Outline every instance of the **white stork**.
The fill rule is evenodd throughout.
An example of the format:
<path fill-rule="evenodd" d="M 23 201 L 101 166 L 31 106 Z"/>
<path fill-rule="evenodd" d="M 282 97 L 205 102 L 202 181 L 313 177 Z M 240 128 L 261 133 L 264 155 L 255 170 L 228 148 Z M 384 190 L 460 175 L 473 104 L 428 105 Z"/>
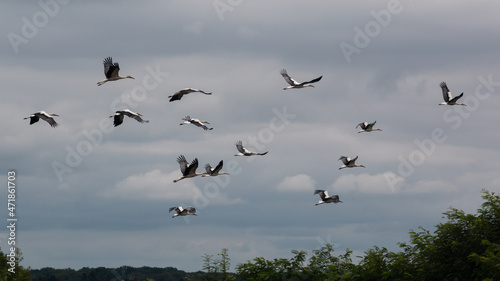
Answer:
<path fill-rule="evenodd" d="M 124 109 L 124 110 L 115 111 L 117 112 L 113 115 L 109 116 L 109 118 L 114 118 L 114 125 L 115 127 L 118 126 L 123 123 L 123 120 L 125 115 L 136 120 L 141 123 L 149 123 L 149 120 L 143 120 L 141 117 L 142 115 L 138 113 L 132 111 L 128 109 Z"/>
<path fill-rule="evenodd" d="M 97 83 L 97 86 L 100 86 L 105 83 L 109 81 L 114 81 L 127 78 L 134 79 L 136 79 L 134 77 L 130 76 L 119 76 L 119 72 L 120 68 L 118 63 L 116 61 L 114 64 L 111 57 L 108 57 L 103 60 L 104 68 L 105 79 Z"/>
<path fill-rule="evenodd" d="M 178 162 L 183 176 L 180 178 L 173 181 L 175 183 L 183 179 L 195 177 L 203 174 L 196 173 L 196 170 L 198 166 L 198 159 L 196 158 L 189 164 L 184 156 L 185 155 L 181 155 L 177 158 L 177 162 Z"/>
<path fill-rule="evenodd" d="M 27 117 L 23 118 L 23 120 L 28 119 L 30 119 L 30 125 L 31 125 L 39 121 L 40 118 L 50 124 L 50 126 L 54 128 L 58 126 L 58 122 L 57 124 L 53 117 L 54 116 L 59 116 L 58 114 L 52 113 L 48 113 L 44 111 L 41 111 L 34 113 Z"/>
<path fill-rule="evenodd" d="M 444 102 L 443 102 L 438 105 L 461 105 L 466 106 L 466 104 L 461 103 L 457 103 L 458 99 L 459 99 L 463 96 L 463 92 L 459 95 L 453 98 L 452 97 L 451 93 L 447 86 L 445 82 L 444 81 L 440 83 L 440 88 L 441 86 Z"/>
<path fill-rule="evenodd" d="M 189 117 L 191 116 L 185 116 L 187 117 L 183 118 L 184 122 L 180 123 L 180 125 L 191 124 L 192 124 L 199 127 L 203 128 L 205 130 L 211 130 L 214 128 L 209 128 L 205 125 L 203 124 L 211 124 L 207 121 L 199 121 L 201 120 L 194 118 Z"/>
<path fill-rule="evenodd" d="M 184 210 L 182 206 L 176 206 L 178 207 L 173 207 L 169 208 L 169 213 L 174 210 L 176 211 L 176 214 L 175 214 L 171 217 L 174 218 L 178 216 L 183 216 L 192 215 L 197 216 L 195 207 L 190 206 L 185 209 Z"/>
<path fill-rule="evenodd" d="M 357 155 L 354 159 L 350 159 L 350 158 L 345 156 L 341 156 L 338 160 L 340 160 L 342 161 L 344 165 L 339 168 L 339 170 L 345 168 L 361 167 L 365 168 L 365 166 L 361 165 L 359 165 L 355 164 L 355 162 L 358 158 L 358 156 Z"/>
<path fill-rule="evenodd" d="M 263 153 L 258 153 L 250 151 L 243 147 L 242 141 L 237 141 L 236 144 L 235 143 L 237 149 L 240 153 L 233 155 L 236 156 L 245 156 L 260 155 L 262 156 L 267 154 L 269 152 L 267 151 Z"/>
<path fill-rule="evenodd" d="M 290 84 L 290 86 L 282 89 L 285 90 L 296 88 L 313 87 L 315 86 L 311 84 L 321 80 L 322 76 L 321 76 L 310 81 L 300 83 L 295 80 L 288 75 L 286 70 L 284 69 L 282 69 L 280 73 L 288 84 Z"/>
<path fill-rule="evenodd" d="M 321 204 L 330 203 L 342 203 L 344 202 L 340 201 L 339 196 L 336 194 L 335 194 L 331 196 L 328 195 L 328 191 L 322 190 L 315 190 L 314 193 L 314 195 L 319 194 L 322 200 L 321 200 L 314 206 L 317 206 Z"/>
<path fill-rule="evenodd" d="M 211 165 L 209 164 L 207 164 L 205 165 L 206 173 L 203 174 L 202 177 L 211 176 L 225 175 L 229 175 L 228 173 L 224 172 L 220 172 L 223 166 L 223 160 L 221 160 L 216 167 L 212 169 Z"/>
<path fill-rule="evenodd" d="M 375 125 L 376 121 L 372 122 L 374 123 L 366 123 L 368 122 L 359 123 L 356 127 L 356 128 L 359 127 L 362 129 L 357 133 L 367 132 L 378 131 L 382 131 L 381 129 L 375 128 L 374 130 L 373 126 Z"/>
<path fill-rule="evenodd" d="M 206 92 L 202 90 L 193 88 L 186 88 L 182 89 L 170 96 L 168 96 L 170 102 L 177 100 L 180 100 L 184 95 L 195 92 L 199 92 L 205 94 L 205 95 L 209 95 L 213 94 L 210 92 Z"/>

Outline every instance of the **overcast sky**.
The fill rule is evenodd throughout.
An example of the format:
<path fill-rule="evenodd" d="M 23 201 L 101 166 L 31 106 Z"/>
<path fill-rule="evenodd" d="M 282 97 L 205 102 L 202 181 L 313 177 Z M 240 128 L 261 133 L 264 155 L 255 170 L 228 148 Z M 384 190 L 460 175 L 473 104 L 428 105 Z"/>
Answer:
<path fill-rule="evenodd" d="M 6 184 L 7 171 L 16 170 L 17 246 L 22 249 L 25 266 L 62 268 L 138 266 L 173 267 L 188 271 L 201 270 L 204 254 L 216 254 L 227 247 L 232 266 L 256 257 L 290 258 L 292 249 L 311 251 L 332 242 L 338 255 L 350 248 L 357 256 L 375 245 L 397 251 L 397 242 L 408 242 L 408 232 L 421 226 L 432 231 L 450 205 L 471 213 L 481 206 L 481 189 L 500 192 L 499 114 L 500 71 L 499 3 L 490 1 L 338 1 L 280 1 L 234 0 L 196 1 L 39 1 L 2 1 L 0 53 L 1 105 L 1 179 Z M 190 161 L 198 157 L 201 173 L 206 162 L 214 166 L 222 159 L 228 176 L 195 178 L 173 183 L 181 174 L 176 159 L 181 153 Z M 96 86 L 104 78 L 102 60 L 109 55 L 121 66 L 120 74 L 136 77 Z M 143 125 L 128 117 L 120 127 L 113 128 L 108 117 L 124 107 L 140 113 L 151 122 Z M 324 76 L 313 88 L 283 90 L 287 85 L 279 73 L 283 67 L 298 82 Z M 438 106 L 443 101 L 439 83 L 445 80 L 454 96 L 464 92 L 461 101 L 469 106 Z M 30 126 L 25 117 L 40 110 L 56 113 L 57 129 L 42 121 Z M 312 192 L 320 188 L 339 195 L 343 203 L 314 206 L 320 198 Z M 181 205 L 197 207 L 198 217 L 171 218 L 168 208 Z M 195 93 L 170 103 L 167 96 L 187 86 L 213 92 L 211 96 Z M 209 121 L 214 129 L 207 132 L 194 126 L 178 126 L 186 115 Z M 235 141 L 242 140 L 249 150 L 270 151 L 266 156 L 236 157 Z M 341 155 L 356 157 L 366 168 L 339 169 Z M 376 121 L 382 132 L 358 133 L 357 123 Z M 7 218 L 7 187 L 0 189 L 0 218 Z M 0 248 L 7 250 L 7 228 L 0 232 Z"/>

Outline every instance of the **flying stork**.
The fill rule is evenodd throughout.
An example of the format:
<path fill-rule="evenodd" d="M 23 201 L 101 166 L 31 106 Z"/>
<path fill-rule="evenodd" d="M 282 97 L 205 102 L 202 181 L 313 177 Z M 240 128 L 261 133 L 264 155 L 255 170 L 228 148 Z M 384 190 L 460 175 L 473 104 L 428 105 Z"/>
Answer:
<path fill-rule="evenodd" d="M 185 155 L 181 155 L 176 159 L 179 164 L 182 175 L 182 177 L 172 181 L 175 183 L 183 179 L 195 177 L 204 174 L 196 173 L 196 170 L 198 166 L 198 159 L 196 158 L 189 164 L 184 156 Z"/>
<path fill-rule="evenodd" d="M 174 218 L 178 216 L 183 216 L 192 215 L 197 216 L 195 207 L 190 206 L 185 209 L 184 210 L 182 206 L 176 206 L 178 207 L 173 207 L 169 208 L 169 213 L 173 211 L 174 210 L 177 212 L 171 217 Z"/>
<path fill-rule="evenodd" d="M 466 106 L 466 104 L 461 103 L 457 103 L 458 99 L 459 99 L 463 96 L 463 92 L 459 95 L 453 98 L 452 97 L 451 93 L 447 86 L 445 82 L 444 81 L 440 83 L 440 88 L 441 86 L 444 102 L 443 102 L 438 105 L 461 105 Z"/>
<path fill-rule="evenodd" d="M 261 153 L 254 152 L 250 151 L 243 147 L 242 141 L 240 140 L 241 141 L 237 141 L 236 144 L 235 143 L 237 149 L 240 153 L 233 155 L 236 156 L 245 156 L 260 155 L 262 156 L 267 154 L 268 152 L 268 151 Z"/>
<path fill-rule="evenodd" d="M 109 118 L 114 118 L 114 126 L 116 127 L 123 123 L 123 120 L 125 115 L 136 120 L 141 123 L 149 123 L 149 120 L 143 120 L 141 117 L 142 115 L 138 113 L 132 111 L 128 109 L 124 109 L 124 110 L 115 111 L 117 112 L 113 115 L 109 116 Z"/>
<path fill-rule="evenodd" d="M 344 202 L 340 201 L 339 196 L 336 194 L 335 194 L 331 196 L 328 195 L 328 191 L 322 190 L 315 190 L 314 193 L 314 195 L 319 194 L 322 200 L 318 201 L 319 202 L 314 205 L 317 206 L 321 204 L 330 203 L 342 203 Z"/>
<path fill-rule="evenodd" d="M 195 92 L 199 92 L 205 94 L 205 95 L 209 95 L 213 94 L 210 92 L 206 92 L 202 90 L 193 88 L 186 88 L 182 89 L 172 95 L 168 96 L 170 102 L 177 100 L 180 100 L 184 95 Z"/>
<path fill-rule="evenodd" d="M 100 86 L 105 83 L 109 81 L 114 81 L 127 78 L 134 79 L 136 79 L 134 77 L 130 76 L 119 76 L 119 72 L 120 68 L 118 63 L 116 61 L 114 64 L 111 57 L 108 57 L 103 60 L 104 68 L 105 79 L 97 83 L 97 86 Z"/>
<path fill-rule="evenodd" d="M 180 123 L 180 125 L 191 124 L 192 124 L 199 127 L 203 128 L 205 130 L 211 130 L 214 128 L 209 128 L 205 125 L 203 124 L 211 124 L 207 121 L 199 121 L 201 120 L 194 118 L 189 117 L 191 116 L 185 116 L 187 117 L 183 118 L 184 122 Z"/>
<path fill-rule="evenodd" d="M 203 174 L 202 177 L 211 176 L 225 175 L 229 175 L 228 173 L 224 172 L 220 172 L 223 166 L 223 160 L 221 160 L 216 167 L 212 169 L 211 165 L 209 164 L 207 164 L 205 165 L 206 173 Z"/>
<path fill-rule="evenodd" d="M 50 126 L 54 128 L 58 126 L 58 122 L 57 124 L 53 117 L 54 116 L 59 116 L 58 114 L 52 113 L 48 113 L 44 111 L 41 111 L 34 113 L 27 117 L 23 118 L 23 120 L 28 119 L 30 119 L 30 125 L 31 125 L 39 121 L 40 118 L 50 124 Z"/>
<path fill-rule="evenodd" d="M 280 73 L 288 84 L 290 84 L 291 85 L 282 89 L 285 90 L 296 88 L 313 87 L 315 86 L 311 84 L 321 80 L 322 76 L 321 76 L 310 81 L 300 83 L 295 80 L 288 75 L 286 70 L 284 69 L 282 69 Z"/>
<path fill-rule="evenodd" d="M 374 123 L 366 123 L 368 122 L 359 123 L 356 127 L 356 128 L 359 127 L 362 129 L 357 133 L 367 132 L 378 131 L 382 131 L 382 130 L 377 128 L 375 129 L 372 127 L 375 125 L 376 121 L 372 122 Z"/>
<path fill-rule="evenodd" d="M 361 167 L 365 168 L 365 166 L 361 165 L 359 165 L 355 164 L 355 162 L 358 158 L 358 156 L 357 155 L 354 159 L 350 159 L 350 158 L 345 156 L 341 156 L 338 160 L 340 160 L 342 161 L 344 165 L 339 168 L 339 170 L 345 168 Z"/>

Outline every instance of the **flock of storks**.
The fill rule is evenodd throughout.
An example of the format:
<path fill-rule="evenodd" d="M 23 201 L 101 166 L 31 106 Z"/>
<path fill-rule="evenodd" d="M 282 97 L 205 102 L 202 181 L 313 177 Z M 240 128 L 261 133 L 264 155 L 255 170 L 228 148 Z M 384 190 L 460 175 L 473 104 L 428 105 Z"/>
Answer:
<path fill-rule="evenodd" d="M 182 154 L 177 159 L 182 175 L 180 178 L 173 181 L 174 183 L 186 178 L 190 178 L 198 176 L 204 177 L 208 176 L 229 175 L 225 172 L 221 172 L 223 165 L 222 159 L 214 169 L 209 163 L 205 165 L 206 173 L 197 173 L 198 163 L 197 157 L 190 164 Z M 111 57 L 103 59 L 105 79 L 97 83 L 98 87 L 110 81 L 116 81 L 122 79 L 136 79 L 131 76 L 119 76 L 119 72 L 120 68 L 118 63 L 113 61 Z M 282 90 L 297 89 L 308 87 L 314 87 L 313 83 L 320 81 L 323 76 L 304 82 L 300 83 L 290 77 L 285 69 L 282 69 L 280 73 L 289 85 Z M 116 113 L 109 118 L 115 118 L 113 123 L 115 127 L 122 124 L 125 116 L 132 118 L 141 123 L 147 123 L 150 121 L 143 119 L 141 114 L 127 109 L 114 112 Z M 53 117 L 58 116 L 58 114 L 39 111 L 23 119 L 30 119 L 30 126 L 41 119 L 47 122 L 50 126 L 56 128 L 58 124 Z M 438 105 L 464 105 L 466 104 L 456 102 L 463 96 L 463 92 L 459 95 L 455 97 L 452 96 L 445 82 L 441 82 L 440 85 L 442 92 L 444 101 Z M 327 190 L 315 190 L 314 195 L 319 194 L 321 200 L 315 204 L 316 206 L 327 203 L 343 203 L 337 194 L 329 196 Z M 170 102 L 180 100 L 185 95 L 196 92 L 210 95 L 213 93 L 193 88 L 184 88 L 168 97 Z M 169 208 L 169 213 L 175 210 L 176 214 L 172 218 L 179 216 L 196 215 L 196 209 L 191 206 L 184 209 L 181 205 Z M 252 152 L 244 147 L 242 141 L 238 141 L 235 143 L 238 153 L 234 156 L 253 156 L 257 155 L 262 156 L 269 152 Z M 191 124 L 207 130 L 213 130 L 205 125 L 211 123 L 186 116 L 180 125 Z M 343 164 L 339 169 L 358 167 L 366 167 L 355 163 L 359 156 L 352 159 L 342 155 L 339 159 Z M 370 123 L 364 122 L 357 125 L 361 129 L 358 133 L 364 132 L 381 131 L 381 129 L 373 128 L 376 122 Z"/>

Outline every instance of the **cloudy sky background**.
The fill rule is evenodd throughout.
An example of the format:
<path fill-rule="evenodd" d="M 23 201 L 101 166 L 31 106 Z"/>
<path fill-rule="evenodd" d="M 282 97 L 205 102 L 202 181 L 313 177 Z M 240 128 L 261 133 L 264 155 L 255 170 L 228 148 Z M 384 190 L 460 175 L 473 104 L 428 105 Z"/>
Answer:
<path fill-rule="evenodd" d="M 48 0 L 49 9 L 34 1 L 3 1 L 0 21 L 3 37 L 0 41 L 2 110 L 1 179 L 5 184 L 7 171 L 17 171 L 17 244 L 23 252 L 25 266 L 67 268 L 137 266 L 173 266 L 190 272 L 202 269 L 202 254 L 217 254 L 227 247 L 233 265 L 260 256 L 267 258 L 290 257 L 292 249 L 311 251 L 332 242 L 338 255 L 349 248 L 359 255 L 374 245 L 397 251 L 397 242 L 408 241 L 408 231 L 422 226 L 432 230 L 450 205 L 471 213 L 481 206 L 481 188 L 500 192 L 498 109 L 500 44 L 498 11 L 500 4 L 489 1 L 383 1 L 335 3 L 331 1 L 161 1 L 73 1 L 61 3 Z M 230 176 L 188 179 L 174 184 L 180 173 L 176 158 L 181 154 L 200 161 L 199 173 L 207 162 L 213 166 L 223 159 Z M 102 60 L 109 55 L 121 66 L 120 74 L 136 77 L 99 86 L 95 84 L 104 78 Z M 145 125 L 128 118 L 116 130 L 109 127 L 115 109 L 130 108 L 151 121 Z M 315 88 L 282 91 L 286 84 L 279 72 L 284 67 L 293 78 L 304 81 L 324 75 Z M 446 81 L 454 96 L 464 92 L 465 107 L 437 106 L 442 100 L 439 82 Z M 24 117 L 40 110 L 57 113 L 60 126 L 54 129 L 43 121 L 31 126 Z M 343 204 L 314 206 L 320 197 L 312 194 L 316 188 L 339 194 Z M 213 92 L 211 96 L 192 94 L 170 104 L 167 96 L 186 86 Z M 198 217 L 172 219 L 167 208 L 179 205 L 197 207 Z M 235 141 L 242 140 L 250 150 L 269 151 L 267 156 L 250 158 L 236 157 Z M 193 126 L 178 126 L 186 115 L 210 121 L 214 129 L 208 132 Z M 355 156 L 366 168 L 338 170 L 340 155 Z M 355 126 L 362 121 L 375 122 L 384 131 L 358 134 Z M 7 218 L 7 187 L 0 189 L 0 218 Z M 0 246 L 5 253 L 7 245 L 5 228 L 0 233 Z M 356 51 L 346 56 L 341 46 Z"/>

